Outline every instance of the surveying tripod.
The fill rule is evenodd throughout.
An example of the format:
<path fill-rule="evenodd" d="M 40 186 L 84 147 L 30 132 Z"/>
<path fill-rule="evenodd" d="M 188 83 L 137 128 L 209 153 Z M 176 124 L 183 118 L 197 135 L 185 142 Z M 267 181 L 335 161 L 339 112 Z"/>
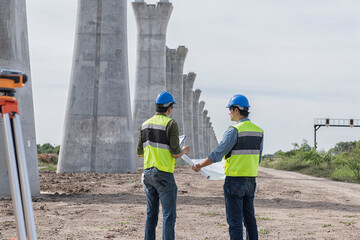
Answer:
<path fill-rule="evenodd" d="M 21 240 L 36 240 L 37 238 L 36 230 L 33 212 L 30 188 L 26 163 L 26 159 L 21 127 L 17 101 L 14 96 L 16 87 L 23 87 L 27 80 L 27 76 L 21 72 L 0 67 L 0 107 L 1 117 L 3 120 L 3 126 L 9 176 L 12 198 L 13 201 L 18 238 Z"/>

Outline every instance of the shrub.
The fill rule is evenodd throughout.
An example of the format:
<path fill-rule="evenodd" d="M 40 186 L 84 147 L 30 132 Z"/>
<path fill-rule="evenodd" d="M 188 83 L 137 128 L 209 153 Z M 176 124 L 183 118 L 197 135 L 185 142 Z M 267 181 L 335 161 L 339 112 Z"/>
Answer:
<path fill-rule="evenodd" d="M 57 164 L 58 159 L 58 155 L 56 154 L 50 153 L 46 153 L 44 154 L 38 154 L 38 160 L 44 162 L 42 163 L 46 163 Z"/>
<path fill-rule="evenodd" d="M 354 151 L 348 154 L 348 158 L 344 161 L 345 165 L 349 167 L 350 170 L 354 175 L 356 179 L 356 180 L 360 181 L 360 148 L 356 148 Z"/>
<path fill-rule="evenodd" d="M 336 155 L 343 154 L 341 153 L 348 152 L 352 152 L 356 147 L 357 142 L 355 141 L 351 142 L 340 142 L 336 144 L 334 148 L 332 148 L 329 150 L 329 154 Z"/>
<path fill-rule="evenodd" d="M 301 144 L 293 143 L 294 148 L 288 152 L 278 151 L 272 155 L 269 154 L 264 156 L 261 165 L 266 167 L 270 167 L 283 170 L 293 171 L 297 171 L 302 173 L 320 177 L 326 177 L 338 180 L 356 182 L 360 182 L 360 141 L 348 142 L 341 142 L 336 144 L 336 146 L 328 151 L 317 151 L 313 149 L 308 145 L 305 139 Z"/>

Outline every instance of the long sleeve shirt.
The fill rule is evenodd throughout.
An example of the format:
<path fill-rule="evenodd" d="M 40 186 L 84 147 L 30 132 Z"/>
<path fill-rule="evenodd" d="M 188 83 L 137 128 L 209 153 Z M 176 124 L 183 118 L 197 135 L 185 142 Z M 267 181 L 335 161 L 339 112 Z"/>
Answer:
<path fill-rule="evenodd" d="M 238 132 L 236 128 L 232 127 L 229 127 L 224 133 L 223 137 L 217 148 L 208 156 L 210 161 L 214 163 L 222 160 L 222 158 L 230 152 L 236 143 L 237 141 Z M 263 147 L 263 139 L 262 139 L 259 159 L 259 163 L 261 162 L 261 158 Z M 250 119 L 249 118 L 245 118 L 238 121 L 237 124 L 244 121 L 250 121 Z"/>

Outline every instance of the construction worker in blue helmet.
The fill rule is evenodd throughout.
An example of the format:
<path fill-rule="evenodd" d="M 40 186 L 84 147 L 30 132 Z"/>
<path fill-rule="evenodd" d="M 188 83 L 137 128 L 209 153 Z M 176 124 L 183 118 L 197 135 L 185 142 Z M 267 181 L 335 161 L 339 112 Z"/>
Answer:
<path fill-rule="evenodd" d="M 159 208 L 159 202 L 162 206 L 163 220 L 163 239 L 171 240 L 175 238 L 175 230 L 177 190 L 177 186 L 173 175 L 175 164 L 175 158 L 178 158 L 185 154 L 189 153 L 190 149 L 187 145 L 180 148 L 179 143 L 179 131 L 177 123 L 169 117 L 173 110 L 173 106 L 176 102 L 171 93 L 164 91 L 159 93 L 155 101 L 156 109 L 155 115 L 143 123 L 140 129 L 139 138 L 137 149 L 137 155 L 144 158 L 144 176 L 143 180 L 147 201 L 147 214 L 145 226 L 145 239 L 155 239 Z"/>
<path fill-rule="evenodd" d="M 192 169 L 197 173 L 200 169 L 225 158 L 224 165 L 225 178 L 224 189 L 225 202 L 227 221 L 229 228 L 229 234 L 231 240 L 243 239 L 243 223 L 245 225 L 248 239 L 253 240 L 258 239 L 258 234 L 257 225 L 255 217 L 254 204 L 254 200 L 256 184 L 256 177 L 258 174 L 258 167 L 261 160 L 261 156 L 263 145 L 263 130 L 248 119 L 250 106 L 248 100 L 244 95 L 236 94 L 229 101 L 228 106 L 230 119 L 236 123 L 228 128 L 224 134 L 223 138 L 216 149 L 203 161 L 199 164 L 192 165 Z"/>

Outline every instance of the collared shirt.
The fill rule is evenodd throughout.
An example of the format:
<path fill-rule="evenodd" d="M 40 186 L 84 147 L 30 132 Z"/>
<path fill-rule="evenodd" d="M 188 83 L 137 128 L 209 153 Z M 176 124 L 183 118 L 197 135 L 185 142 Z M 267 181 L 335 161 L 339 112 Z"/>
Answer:
<path fill-rule="evenodd" d="M 225 132 L 223 136 L 223 138 L 216 149 L 212 152 L 211 152 L 209 156 L 209 160 L 214 163 L 217 162 L 221 161 L 223 157 L 229 153 L 236 143 L 237 141 L 238 133 L 237 129 L 233 127 L 229 127 Z M 263 147 L 263 139 L 262 139 L 260 152 L 259 163 L 261 162 L 261 158 Z M 250 121 L 250 119 L 249 118 L 245 118 L 238 121 L 237 124 L 244 121 Z"/>
<path fill-rule="evenodd" d="M 174 119 L 170 120 L 166 128 L 166 135 L 169 142 L 169 146 L 171 154 L 179 154 L 181 150 L 179 144 L 179 131 L 177 123 L 173 120 Z M 139 155 L 143 155 L 144 153 L 143 145 L 142 140 L 141 132 L 141 128 L 140 126 L 139 134 L 139 138 L 137 148 L 137 154 Z M 156 113 L 156 115 L 162 115 L 166 116 L 165 114 L 161 113 Z"/>

